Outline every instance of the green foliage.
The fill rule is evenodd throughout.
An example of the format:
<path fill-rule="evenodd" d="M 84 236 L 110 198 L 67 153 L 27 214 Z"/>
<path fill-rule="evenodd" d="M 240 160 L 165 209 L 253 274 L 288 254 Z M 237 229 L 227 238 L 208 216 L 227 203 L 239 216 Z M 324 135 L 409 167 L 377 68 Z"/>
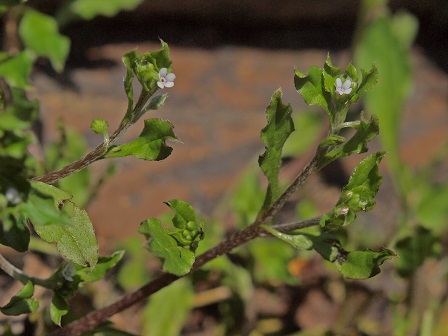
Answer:
<path fill-rule="evenodd" d="M 111 269 L 122 259 L 124 252 L 122 251 L 116 251 L 110 256 L 100 256 L 94 269 L 78 265 L 64 262 L 60 266 L 49 279 L 51 281 L 56 285 L 52 285 L 53 293 L 52 302 L 50 308 L 50 315 L 53 322 L 60 326 L 62 317 L 68 314 L 69 310 L 69 305 L 68 301 L 76 292 L 80 288 L 87 284 L 98 280 L 104 277 L 110 269 Z"/>
<path fill-rule="evenodd" d="M 28 79 L 31 73 L 32 67 L 32 58 L 28 51 L 23 51 L 13 56 L 8 55 L 5 51 L 0 53 L 0 77 L 4 77 L 8 84 L 14 87 L 24 89 L 29 87 L 29 83 Z"/>
<path fill-rule="evenodd" d="M 306 103 L 310 105 L 317 105 L 323 107 L 329 116 L 330 124 L 330 131 L 327 137 L 321 141 L 317 155 L 318 159 L 318 167 L 322 168 L 336 159 L 356 153 L 362 153 L 368 151 L 367 144 L 378 135 L 379 131 L 378 119 L 373 115 L 369 121 L 362 115 L 360 121 L 348 122 L 345 121 L 350 105 L 359 100 L 361 94 L 368 90 L 375 85 L 378 80 L 378 72 L 374 65 L 369 72 L 361 70 L 361 77 L 360 81 L 355 67 L 351 63 L 346 69 L 345 75 L 339 67 L 334 67 L 331 62 L 330 56 L 328 56 L 325 64 L 322 68 L 318 67 L 311 67 L 306 75 L 296 68 L 295 72 L 295 76 L 294 80 L 297 91 L 302 95 Z M 352 82 L 349 93 L 339 94 L 336 90 L 336 83 L 338 79 L 345 81 L 348 80 Z M 338 133 L 345 128 L 352 128 L 356 131 L 349 140 Z"/>
<path fill-rule="evenodd" d="M 161 41 L 162 47 L 158 52 L 150 52 L 139 54 L 134 50 L 125 54 L 123 57 L 123 62 L 127 69 L 127 74 L 125 80 L 125 88 L 128 88 L 126 91 L 129 97 L 129 83 L 134 76 L 138 79 L 145 91 L 154 92 L 158 89 L 157 82 L 159 79 L 159 71 L 163 68 L 167 68 L 169 72 L 171 71 L 172 63 L 169 57 L 169 50 L 168 46 L 165 42 Z"/>
<path fill-rule="evenodd" d="M 163 160 L 171 154 L 172 148 L 166 145 L 165 142 L 167 139 L 176 140 L 177 138 L 174 133 L 172 124 L 167 121 L 159 119 L 146 119 L 144 125 L 144 129 L 137 139 L 134 140 L 129 143 L 115 146 L 110 146 L 104 157 L 108 158 L 130 156 L 134 156 L 140 159 L 154 161 Z"/>
<path fill-rule="evenodd" d="M 24 44 L 29 51 L 36 55 L 49 58 L 56 71 L 62 71 L 69 52 L 70 42 L 68 38 L 60 34 L 59 35 L 57 23 L 54 18 L 34 10 L 28 9 L 24 15 L 20 23 L 19 32 Z"/>
<path fill-rule="evenodd" d="M 34 286 L 32 282 L 28 281 L 20 291 L 13 297 L 11 299 L 7 304 L 0 308 L 0 310 L 4 315 L 15 316 L 23 314 L 27 314 L 35 312 L 39 306 L 39 302 L 32 298 L 34 291 Z"/>
<path fill-rule="evenodd" d="M 65 25 L 77 19 L 90 20 L 99 15 L 110 17 L 114 16 L 123 10 L 131 10 L 137 7 L 143 0 L 111 0 L 106 3 L 100 0 L 69 0 L 61 7 L 56 15 L 60 24 Z"/>
<path fill-rule="evenodd" d="M 50 316 L 52 321 L 56 324 L 60 326 L 61 326 L 61 321 L 62 317 L 68 313 L 69 307 L 68 303 L 64 297 L 59 293 L 58 292 L 54 292 L 51 303 L 50 308 Z"/>
<path fill-rule="evenodd" d="M 188 314 L 193 304 L 194 294 L 193 289 L 188 279 L 184 278 L 177 281 L 166 288 L 153 295 L 150 299 L 144 311 L 145 322 L 143 325 L 143 330 L 145 335 L 160 335 L 173 336 L 180 335 L 182 328 L 188 317 Z"/>
<path fill-rule="evenodd" d="M 370 211 L 375 205 L 374 199 L 380 187 L 382 180 L 378 167 L 381 160 L 385 154 L 384 152 L 379 152 L 369 156 L 360 162 L 353 172 L 347 185 L 344 186 L 341 192 L 341 196 L 333 210 L 323 216 L 320 223 L 322 227 L 327 227 L 345 225 L 352 223 L 356 217 L 356 212 L 363 211 Z"/>
<path fill-rule="evenodd" d="M 149 274 L 149 270 L 144 267 L 147 257 L 147 253 L 141 246 L 141 237 L 133 236 L 118 245 L 126 251 L 126 256 L 120 268 L 117 279 L 121 287 L 128 291 L 134 290 L 148 282 L 151 278 Z"/>
<path fill-rule="evenodd" d="M 166 203 L 175 213 L 172 221 L 176 229 L 163 229 L 160 220 L 153 218 L 148 219 L 142 222 L 139 228 L 139 232 L 145 235 L 148 240 L 148 249 L 155 255 L 164 259 L 163 270 L 179 276 L 187 274 L 190 270 L 195 260 L 195 252 L 199 241 L 203 239 L 203 232 L 193 209 L 188 203 L 178 200 L 172 200 Z"/>
<path fill-rule="evenodd" d="M 261 136 L 266 148 L 265 153 L 258 158 L 259 165 L 268 180 L 268 186 L 264 202 L 260 212 L 262 213 L 268 209 L 280 194 L 278 177 L 280 169 L 283 146 L 289 136 L 294 130 L 294 124 L 291 117 L 292 109 L 290 105 L 284 105 L 281 100 L 282 93 L 281 90 L 277 90 L 272 97 L 269 105 L 266 110 L 266 114 L 268 122 L 267 126 L 261 130 Z"/>
<path fill-rule="evenodd" d="M 431 257 L 439 257 L 441 250 L 441 244 L 438 237 L 434 235 L 431 231 L 421 226 L 417 226 L 413 232 L 405 237 L 397 241 L 395 245 L 395 248 L 400 257 L 397 262 L 397 270 L 399 275 L 403 277 L 411 277 L 416 271 L 424 262 L 426 260 Z"/>
<path fill-rule="evenodd" d="M 381 79 L 375 89 L 365 94 L 364 103 L 367 109 L 373 113 L 379 115 L 381 130 L 382 128 L 381 138 L 383 145 L 386 150 L 391 151 L 391 156 L 390 160 L 395 161 L 398 147 L 398 133 L 401 113 L 404 101 L 408 94 L 411 86 L 411 70 L 410 59 L 408 49 L 410 45 L 409 41 L 413 40 L 412 31 L 415 33 L 415 28 L 406 27 L 409 25 L 408 19 L 395 21 L 395 23 L 391 20 L 390 15 L 386 10 L 383 15 L 378 15 L 376 19 L 362 30 L 360 39 L 355 49 L 355 63 L 362 67 L 375 63 L 381 75 Z M 408 31 L 407 36 L 400 36 L 398 31 Z"/>
<path fill-rule="evenodd" d="M 71 261 L 80 265 L 94 267 L 98 259 L 98 247 L 92 224 L 86 212 L 73 205 L 73 209 L 66 210 L 65 207 L 70 205 L 71 195 L 53 186 L 40 182 L 31 182 L 32 188 L 28 196 L 28 201 L 22 205 L 22 209 L 31 221 L 36 232 L 42 239 L 49 243 L 55 243 L 60 253 L 66 257 Z"/>

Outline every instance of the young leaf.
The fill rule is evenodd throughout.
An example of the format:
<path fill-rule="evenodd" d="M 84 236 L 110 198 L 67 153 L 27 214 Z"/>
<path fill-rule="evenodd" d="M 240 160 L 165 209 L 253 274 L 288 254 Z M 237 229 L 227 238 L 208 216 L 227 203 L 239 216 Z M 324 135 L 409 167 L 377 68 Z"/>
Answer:
<path fill-rule="evenodd" d="M 159 72 L 162 68 L 166 68 L 170 72 L 173 64 L 169 58 L 169 46 L 163 41 L 161 41 L 162 47 L 159 51 L 153 52 L 148 52 L 143 54 L 139 54 L 134 50 L 124 55 L 123 61 L 129 71 L 132 71 L 133 73 L 138 79 L 144 90 L 153 93 L 158 90 L 157 82 L 159 79 Z M 127 74 L 125 80 L 125 89 L 129 98 L 129 90 L 126 89 L 131 81 L 131 74 Z"/>
<path fill-rule="evenodd" d="M 321 142 L 319 146 L 319 151 L 325 153 L 319 157 L 319 167 L 323 167 L 337 159 L 343 157 L 356 153 L 365 153 L 368 149 L 367 144 L 379 134 L 379 125 L 378 118 L 373 114 L 369 120 L 365 120 L 363 115 L 358 125 L 354 126 L 356 133 L 347 141 L 343 141 L 341 136 L 330 135 Z"/>
<path fill-rule="evenodd" d="M 50 312 L 51 320 L 56 324 L 61 327 L 61 318 L 68 313 L 69 306 L 66 300 L 62 295 L 57 292 L 54 292 L 50 308 Z"/>
<path fill-rule="evenodd" d="M 278 238 L 286 242 L 295 248 L 301 250 L 307 250 L 312 248 L 313 246 L 313 241 L 308 238 L 307 235 L 299 234 L 288 234 L 281 232 L 278 231 L 266 225 L 262 225 L 262 228 L 273 235 L 273 236 Z"/>
<path fill-rule="evenodd" d="M 13 297 L 11 299 L 4 307 L 0 307 L 0 311 L 4 314 L 10 316 L 16 316 L 22 314 L 27 314 L 32 313 L 36 311 L 39 305 L 38 301 L 31 298 L 34 293 L 34 286 L 32 282 L 28 281 L 22 289 Z"/>
<path fill-rule="evenodd" d="M 386 260 L 397 256 L 395 252 L 388 249 L 382 248 L 378 251 L 347 251 L 343 249 L 339 241 L 339 235 L 341 234 L 336 231 L 325 231 L 318 235 L 306 233 L 300 234 L 301 233 L 288 234 L 279 232 L 267 226 L 263 226 L 264 229 L 280 239 L 299 249 L 313 249 L 319 253 L 324 259 L 333 263 L 337 269 L 344 277 L 354 279 L 366 279 L 375 276 L 381 271 L 379 266 Z"/>
<path fill-rule="evenodd" d="M 179 200 L 174 199 L 165 203 L 176 213 L 172 220 L 174 225 L 178 230 L 173 231 L 168 234 L 175 238 L 178 244 L 184 247 L 187 247 L 194 252 L 196 250 L 198 243 L 203 237 L 203 233 L 202 228 L 191 205 L 186 202 Z"/>
<path fill-rule="evenodd" d="M 26 47 L 34 52 L 39 56 L 48 57 L 56 71 L 62 71 L 69 52 L 70 40 L 66 37 L 59 34 L 57 24 L 54 18 L 34 10 L 28 9 L 24 15 L 20 23 L 19 30 L 20 35 Z"/>
<path fill-rule="evenodd" d="M 433 235 L 431 231 L 421 226 L 417 226 L 413 234 L 401 239 L 396 243 L 395 248 L 400 256 L 397 262 L 397 270 L 399 275 L 403 277 L 411 277 L 420 265 L 421 266 L 425 260 L 431 257 L 439 257 L 442 248 L 439 237 Z"/>
<path fill-rule="evenodd" d="M 82 267 L 74 264 L 76 270 L 76 274 L 79 278 L 79 284 L 75 278 L 74 281 L 75 285 L 79 286 L 83 286 L 84 284 L 96 281 L 104 277 L 107 273 L 110 270 L 121 260 L 124 254 L 124 251 L 115 251 L 112 255 L 108 256 L 101 256 L 99 257 L 95 267 L 93 270 L 89 267 Z"/>
<path fill-rule="evenodd" d="M 294 130 L 294 124 L 291 117 L 292 109 L 290 105 L 284 105 L 281 100 L 282 94 L 281 90 L 277 90 L 272 97 L 269 105 L 266 110 L 266 114 L 268 122 L 267 126 L 262 129 L 261 133 L 261 137 L 265 145 L 265 152 L 258 158 L 259 165 L 268 180 L 268 186 L 264 203 L 260 211 L 263 212 L 268 209 L 279 195 L 279 176 L 283 146 L 289 136 Z"/>
<path fill-rule="evenodd" d="M 65 204 L 71 197 L 69 194 L 53 186 L 40 182 L 35 181 L 31 182 L 32 188 L 28 197 L 28 201 L 24 204 L 22 208 L 30 219 L 37 234 L 44 240 L 49 243 L 55 243 L 59 251 L 69 260 L 80 265 L 94 267 L 98 259 L 98 246 L 95 235 L 93 226 L 86 212 L 74 206 L 73 213 L 64 210 Z"/>
<path fill-rule="evenodd" d="M 146 119 L 144 125 L 144 129 L 137 139 L 129 143 L 110 147 L 104 157 L 107 158 L 117 157 L 132 156 L 145 160 L 156 161 L 163 160 L 171 154 L 172 148 L 166 145 L 165 142 L 168 139 L 176 140 L 177 138 L 173 131 L 173 127 L 171 123 L 167 121 L 159 119 Z"/>
<path fill-rule="evenodd" d="M 139 232 L 145 235 L 149 242 L 148 249 L 157 256 L 165 259 L 163 269 L 168 272 L 181 276 L 189 272 L 195 260 L 195 252 L 199 241 L 203 239 L 203 232 L 193 209 L 188 203 L 178 200 L 172 200 L 166 203 L 175 213 L 172 220 L 176 229 L 163 229 L 159 220 L 154 218 L 151 218 L 142 222 L 139 228 Z"/>
<path fill-rule="evenodd" d="M 368 250 L 362 251 L 353 251 L 344 253 L 341 251 L 334 263 L 339 272 L 345 277 L 351 279 L 365 279 L 373 277 L 381 272 L 380 265 L 386 260 L 396 258 L 397 254 L 393 251 L 382 247 L 379 251 L 372 251 Z"/>
<path fill-rule="evenodd" d="M 154 218 L 152 218 L 142 222 L 139 228 L 139 232 L 145 235 L 147 239 L 151 239 L 149 242 L 148 249 L 155 255 L 163 259 L 164 259 L 163 268 L 164 271 L 180 276 L 187 274 L 190 270 L 195 260 L 195 254 L 189 249 L 179 245 L 177 241 L 169 234 L 167 230 L 163 229 L 160 221 Z"/>
<path fill-rule="evenodd" d="M 334 106 L 332 102 L 330 92 L 326 91 L 324 83 L 323 72 L 322 68 L 316 67 L 311 67 L 306 75 L 302 73 L 296 68 L 295 73 L 294 81 L 296 89 L 303 97 L 305 101 L 308 105 L 318 105 L 324 108 L 328 114 L 330 119 L 330 125 L 332 126 L 334 122 L 335 116 Z"/>
<path fill-rule="evenodd" d="M 179 280 L 153 295 L 151 297 L 144 311 L 144 319 L 143 330 L 145 335 L 160 335 L 173 336 L 180 335 L 182 328 L 188 317 L 188 315 L 193 306 L 194 292 L 188 279 L 184 278 Z"/>
<path fill-rule="evenodd" d="M 347 185 L 342 189 L 340 198 L 333 210 L 323 216 L 320 223 L 323 228 L 329 225 L 336 226 L 345 225 L 353 222 L 356 217 L 356 212 L 363 211 L 370 211 L 375 205 L 374 197 L 376 196 L 382 181 L 382 177 L 379 173 L 379 164 L 386 152 L 378 152 L 369 156 L 360 162 L 353 172 Z"/>

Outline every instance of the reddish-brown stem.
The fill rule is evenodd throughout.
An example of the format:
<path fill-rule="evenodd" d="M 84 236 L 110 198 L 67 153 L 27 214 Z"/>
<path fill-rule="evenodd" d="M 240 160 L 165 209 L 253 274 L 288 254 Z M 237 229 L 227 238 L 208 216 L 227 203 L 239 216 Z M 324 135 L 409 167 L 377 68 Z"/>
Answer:
<path fill-rule="evenodd" d="M 285 203 L 298 188 L 301 185 L 306 181 L 309 176 L 317 170 L 317 157 L 313 158 L 300 173 L 286 190 L 278 198 L 270 208 L 259 216 L 253 223 L 244 229 L 236 232 L 224 240 L 216 246 L 197 257 L 191 271 L 192 272 L 200 268 L 205 264 L 218 257 L 228 253 L 237 247 L 259 236 L 262 231 L 260 225 L 267 222 L 283 207 Z M 91 330 L 102 323 L 115 314 L 146 298 L 180 278 L 181 277 L 166 273 L 162 275 L 134 292 L 130 293 L 111 305 L 91 313 L 73 322 L 62 329 L 53 332 L 51 336 L 75 336 Z"/>
<path fill-rule="evenodd" d="M 129 121 L 123 120 L 120 125 L 109 138 L 108 144 L 103 143 L 97 146 L 97 147 L 80 159 L 62 168 L 44 175 L 33 178 L 32 180 L 52 184 L 56 183 L 59 180 L 83 169 L 98 160 L 102 159 L 106 153 L 109 146 L 125 132 L 136 120 Z M 139 98 L 133 110 L 132 115 L 140 115 L 146 103 L 153 93 L 142 90 Z"/>

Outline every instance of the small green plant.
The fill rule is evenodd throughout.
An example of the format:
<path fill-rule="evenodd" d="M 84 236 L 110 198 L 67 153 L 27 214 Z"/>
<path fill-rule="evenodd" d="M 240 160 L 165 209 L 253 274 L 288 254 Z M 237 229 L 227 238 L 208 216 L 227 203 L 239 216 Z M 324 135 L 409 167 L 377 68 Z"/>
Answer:
<path fill-rule="evenodd" d="M 408 77 L 402 74 L 396 75 L 405 82 L 399 87 L 396 77 L 389 81 L 395 83 L 391 89 L 379 86 L 385 101 L 371 98 L 378 80 L 377 58 L 365 61 L 375 51 L 369 49 L 369 39 L 377 39 L 376 34 L 392 33 L 388 16 L 367 27 L 356 49 L 355 60 L 371 69 L 358 71 L 352 63 L 344 70 L 333 65 L 329 55 L 322 67 L 313 66 L 305 72 L 295 68 L 294 85 L 307 104 L 322 108 L 328 119 L 328 132 L 318 143 L 310 160 L 295 178 L 285 184 L 279 177 L 284 156 L 296 153 L 301 144 L 291 144 L 297 125 L 308 122 L 309 127 L 297 130 L 316 138 L 320 132 L 311 119 L 295 117 L 290 105 L 283 102 L 280 88 L 274 93 L 266 109 L 267 124 L 260 132 L 265 149 L 258 159 L 258 166 L 268 184 L 262 189 L 255 174 L 249 174 L 235 193 L 233 207 L 240 229 L 226 236 L 209 220 L 202 220 L 196 210 L 185 201 L 175 199 L 165 202 L 173 214 L 163 220 L 151 217 L 140 224 L 139 231 L 146 239 L 147 255 L 135 249 L 135 243 L 124 245 L 133 259 L 121 267 L 121 272 L 133 272 L 146 257 L 160 260 L 161 268 L 156 276 L 140 270 L 135 281 L 118 276 L 121 286 L 132 291 L 111 305 L 91 312 L 84 317 L 70 316 L 70 300 L 87 284 L 100 280 L 122 260 L 125 252 L 120 250 L 108 256 L 100 256 L 93 224 L 84 208 L 110 173 L 111 167 L 94 183 L 90 182 L 89 166 L 99 160 L 131 156 L 148 161 L 160 161 L 173 153 L 166 141 L 179 141 L 169 120 L 146 118 L 140 136 L 127 143 L 119 143 L 119 138 L 133 125 L 152 111 L 162 108 L 168 96 L 157 92 L 174 86 L 175 80 L 167 44 L 162 40 L 160 50 L 140 53 L 134 50 L 122 56 L 126 72 L 123 97 L 129 104 L 117 129 L 110 131 L 106 120 L 92 120 L 91 130 L 103 137 L 103 141 L 87 154 L 77 136 L 61 127 L 61 140 L 45 149 L 45 162 L 40 162 L 27 150 L 35 140 L 30 129 L 38 117 L 39 103 L 27 98 L 28 81 L 35 57 L 46 57 L 57 71 L 63 68 L 69 49 L 69 40 L 60 34 L 57 28 L 75 19 L 88 19 L 98 14 L 113 15 L 119 10 L 131 8 L 140 2 L 113 1 L 107 11 L 96 1 L 74 0 L 61 7 L 55 19 L 34 10 L 17 1 L 0 6 L 0 11 L 19 22 L 19 32 L 24 48 L 14 53 L 0 53 L 1 99 L 0 124 L 0 243 L 19 252 L 31 251 L 38 240 L 55 245 L 62 260 L 48 278 L 38 278 L 28 275 L 0 255 L 0 268 L 24 286 L 0 311 L 5 315 L 36 314 L 44 299 L 35 293 L 35 286 L 46 287 L 52 298 L 47 310 L 53 325 L 46 325 L 46 331 L 54 335 L 108 334 L 127 335 L 115 329 L 108 318 L 151 296 L 145 310 L 144 333 L 152 335 L 179 334 L 194 300 L 193 278 L 216 269 L 224 274 L 221 280 L 247 303 L 253 294 L 252 278 L 259 282 L 275 279 L 291 284 L 296 282 L 285 269 L 293 256 L 317 253 L 345 278 L 363 280 L 377 275 L 385 261 L 400 256 L 396 270 L 401 277 L 411 279 L 427 258 L 440 254 L 437 235 L 442 229 L 442 223 L 429 227 L 436 220 L 426 205 L 435 189 L 424 180 L 419 180 L 415 187 L 421 197 L 412 216 L 404 210 L 415 206 L 406 195 L 414 190 L 408 179 L 416 179 L 397 158 L 397 143 L 394 137 L 399 119 L 396 115 L 382 113 L 384 108 L 395 112 L 401 102 L 387 96 L 392 89 L 399 91 L 398 98 L 404 99 Z M 386 130 L 382 140 L 390 153 L 398 190 L 404 204 L 402 229 L 390 242 L 394 249 L 384 247 L 381 242 L 369 248 L 360 247 L 347 233 L 359 214 L 375 208 L 375 197 L 382 182 L 379 165 L 386 153 L 381 151 L 365 156 L 353 171 L 333 209 L 318 215 L 310 202 L 303 201 L 297 206 L 298 220 L 284 223 L 279 214 L 308 178 L 339 158 L 368 152 L 368 143 L 376 138 L 383 123 Z M 380 117 L 362 112 L 359 116 L 348 118 L 349 108 L 363 96 L 367 96 L 366 105 Z M 224 256 L 235 250 L 250 260 L 253 274 Z M 396 313 L 398 335 L 412 328 L 400 313 Z M 239 322 L 228 313 L 225 333 Z M 430 331 L 434 308 L 428 314 L 422 328 Z M 435 196 L 441 202 L 447 198 L 444 186 Z M 421 221 L 423 225 L 407 225 L 416 218 Z M 401 181 L 397 171 L 406 171 Z M 6 327 L 4 335 L 14 335 Z M 222 311 L 229 311 L 229 306 L 222 305 Z M 134 90 L 137 86 L 140 90 L 136 96 Z"/>

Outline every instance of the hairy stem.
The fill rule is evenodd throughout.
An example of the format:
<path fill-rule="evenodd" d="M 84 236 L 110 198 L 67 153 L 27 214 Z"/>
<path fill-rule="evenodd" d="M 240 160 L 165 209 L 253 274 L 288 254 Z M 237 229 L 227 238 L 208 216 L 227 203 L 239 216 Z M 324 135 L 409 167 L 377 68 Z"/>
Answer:
<path fill-rule="evenodd" d="M 197 257 L 190 273 L 197 270 L 210 261 L 218 257 L 230 252 L 235 248 L 259 236 L 262 231 L 260 225 L 269 221 L 284 206 L 286 202 L 291 196 L 308 178 L 313 173 L 317 171 L 318 163 L 317 156 L 314 157 L 297 176 L 287 189 L 283 192 L 268 210 L 258 216 L 255 222 L 240 231 L 236 232 L 214 247 Z M 115 314 L 128 308 L 141 300 L 146 298 L 180 278 L 181 277 L 167 273 L 163 273 L 162 275 L 134 292 L 130 293 L 111 305 L 91 313 L 73 322 L 62 329 L 53 332 L 51 336 L 66 336 L 70 335 L 75 336 L 91 330 Z"/>
<path fill-rule="evenodd" d="M 119 126 L 110 137 L 107 145 L 103 143 L 99 145 L 90 152 L 78 160 L 73 162 L 66 166 L 57 170 L 38 177 L 33 178 L 33 180 L 50 184 L 54 184 L 59 180 L 74 173 L 83 169 L 96 161 L 101 159 L 106 153 L 109 146 L 123 134 L 136 120 L 131 122 L 121 123 Z M 149 98 L 153 93 L 142 90 L 139 98 L 133 110 L 133 114 L 140 114 Z"/>
<path fill-rule="evenodd" d="M 44 287 L 51 288 L 49 281 L 42 279 L 26 275 L 23 271 L 13 265 L 6 259 L 0 253 L 0 269 L 2 269 L 8 275 L 26 285 L 27 281 L 30 281 L 37 285 Z"/>

